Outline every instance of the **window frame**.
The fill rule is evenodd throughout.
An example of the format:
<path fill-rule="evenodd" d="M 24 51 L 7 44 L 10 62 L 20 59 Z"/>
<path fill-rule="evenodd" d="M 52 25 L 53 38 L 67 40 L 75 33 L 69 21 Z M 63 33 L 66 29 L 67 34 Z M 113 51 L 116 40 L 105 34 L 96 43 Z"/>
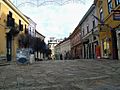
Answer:
<path fill-rule="evenodd" d="M 113 7 L 112 2 L 112 0 L 107 0 L 108 2 L 108 13 L 110 14 L 112 11 L 112 5 Z"/>
<path fill-rule="evenodd" d="M 89 25 L 87 25 L 87 33 L 89 33 Z"/>
<path fill-rule="evenodd" d="M 95 23 L 95 18 L 92 22 L 93 29 L 94 29 L 96 24 Z"/>
<path fill-rule="evenodd" d="M 120 0 L 115 0 L 115 6 L 118 6 L 120 4 Z"/>
<path fill-rule="evenodd" d="M 83 27 L 82 29 L 82 37 L 83 37 L 85 33 L 83 32 L 85 32 Z"/>

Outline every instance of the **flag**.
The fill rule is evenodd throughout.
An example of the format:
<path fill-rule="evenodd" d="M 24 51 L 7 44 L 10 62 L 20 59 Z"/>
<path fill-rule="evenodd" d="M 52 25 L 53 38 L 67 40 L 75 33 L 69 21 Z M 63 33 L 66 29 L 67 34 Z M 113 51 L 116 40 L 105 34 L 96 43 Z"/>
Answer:
<path fill-rule="evenodd" d="M 96 16 L 92 14 L 94 18 L 102 24 L 103 24 L 105 23 Z"/>

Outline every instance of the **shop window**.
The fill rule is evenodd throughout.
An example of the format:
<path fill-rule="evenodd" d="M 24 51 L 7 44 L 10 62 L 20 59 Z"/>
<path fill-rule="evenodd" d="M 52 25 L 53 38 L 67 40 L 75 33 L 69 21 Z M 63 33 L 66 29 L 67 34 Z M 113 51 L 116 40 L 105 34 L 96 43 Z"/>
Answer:
<path fill-rule="evenodd" d="M 112 0 L 108 0 L 108 12 L 111 13 L 112 9 Z"/>
<path fill-rule="evenodd" d="M 115 0 L 116 7 L 117 6 L 120 4 L 120 0 Z"/>
<path fill-rule="evenodd" d="M 107 39 L 103 39 L 102 43 L 103 41 L 103 56 L 109 56 L 110 55 L 110 51 L 109 42 L 108 43 Z"/>

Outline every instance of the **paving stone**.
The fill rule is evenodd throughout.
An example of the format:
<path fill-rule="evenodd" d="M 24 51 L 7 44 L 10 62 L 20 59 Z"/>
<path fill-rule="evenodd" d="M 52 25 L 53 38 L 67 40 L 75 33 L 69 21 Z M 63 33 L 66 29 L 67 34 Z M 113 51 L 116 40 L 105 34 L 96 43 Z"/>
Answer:
<path fill-rule="evenodd" d="M 96 88 L 92 90 L 117 90 L 119 89 L 113 86 L 105 85 L 97 87 Z"/>
<path fill-rule="evenodd" d="M 83 59 L 85 60 L 71 60 L 61 61 L 63 60 L 57 61 L 47 61 L 35 62 L 35 64 L 29 65 L 18 65 L 15 63 L 11 63 L 10 65 L 2 67 L 0 67 L 0 90 L 43 90 L 120 90 L 120 66 L 120 61 L 114 61 L 104 60 L 100 61 L 94 60 L 87 60 Z"/>

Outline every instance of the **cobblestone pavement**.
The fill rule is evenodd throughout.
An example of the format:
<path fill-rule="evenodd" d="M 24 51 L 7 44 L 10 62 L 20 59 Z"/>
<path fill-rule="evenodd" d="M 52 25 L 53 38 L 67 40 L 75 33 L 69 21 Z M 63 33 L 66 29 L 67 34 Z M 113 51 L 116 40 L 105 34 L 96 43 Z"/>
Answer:
<path fill-rule="evenodd" d="M 120 61 L 114 60 L 99 60 L 101 61 L 95 60 L 73 60 L 59 61 L 55 60 L 57 61 L 43 61 L 35 62 L 34 64 L 24 65 L 18 65 L 14 62 L 9 65 L 4 66 L 0 66 L 0 90 L 120 90 Z"/>

